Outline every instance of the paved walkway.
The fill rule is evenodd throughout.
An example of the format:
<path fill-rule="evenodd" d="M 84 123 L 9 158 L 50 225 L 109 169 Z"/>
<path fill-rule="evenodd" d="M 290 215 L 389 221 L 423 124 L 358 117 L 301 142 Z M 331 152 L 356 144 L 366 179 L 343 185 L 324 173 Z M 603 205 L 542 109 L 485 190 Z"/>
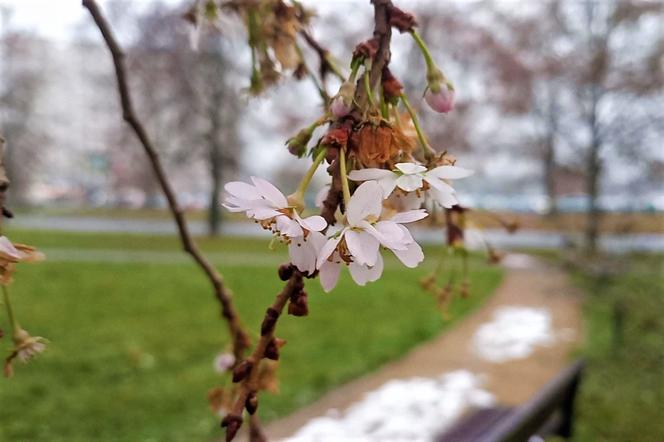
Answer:
<path fill-rule="evenodd" d="M 483 390 L 489 392 L 498 404 L 519 405 L 529 398 L 569 362 L 570 352 L 582 335 L 581 325 L 580 294 L 571 286 L 564 272 L 523 255 L 509 255 L 505 263 L 508 269 L 504 280 L 490 300 L 482 307 L 456 326 L 439 337 L 412 350 L 405 358 L 389 364 L 377 371 L 334 390 L 311 405 L 268 426 L 267 431 L 273 440 L 290 437 L 313 419 L 322 416 L 336 416 L 328 424 L 353 411 L 362 407 L 358 405 L 368 393 L 380 390 L 385 383 L 396 379 L 437 378 L 446 373 L 472 373 L 481 376 Z M 314 438 L 301 437 L 297 440 L 322 440 Z M 543 326 L 551 332 L 545 336 L 536 337 L 546 331 Z M 517 343 L 524 331 L 527 339 Z M 492 352 L 487 346 L 504 349 Z M 360 440 L 374 440 L 366 437 Z"/>

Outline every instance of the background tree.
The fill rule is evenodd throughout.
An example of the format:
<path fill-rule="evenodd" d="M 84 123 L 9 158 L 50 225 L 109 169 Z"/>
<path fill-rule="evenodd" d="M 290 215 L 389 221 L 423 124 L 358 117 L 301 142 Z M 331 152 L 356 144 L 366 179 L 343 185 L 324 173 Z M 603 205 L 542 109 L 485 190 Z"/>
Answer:
<path fill-rule="evenodd" d="M 39 60 L 44 60 L 46 56 L 43 45 L 31 35 L 11 29 L 10 17 L 11 13 L 10 9 L 0 8 L 2 27 L 0 34 L 0 49 L 2 56 L 0 62 L 0 130 L 8 141 L 5 156 L 5 162 L 8 176 L 12 183 L 12 192 L 8 194 L 10 205 L 26 205 L 29 201 L 29 191 L 41 159 L 40 152 L 47 139 L 40 126 L 37 113 L 37 101 L 43 85 L 43 66 L 40 67 Z"/>
<path fill-rule="evenodd" d="M 202 165 L 207 172 L 208 202 L 208 230 L 211 235 L 218 235 L 220 222 L 219 197 L 224 176 L 237 168 L 237 153 L 240 149 L 237 132 L 241 106 L 234 77 L 236 68 L 223 54 L 228 49 L 218 32 L 202 34 L 197 51 L 192 50 L 187 33 L 187 24 L 182 18 L 181 10 L 158 4 L 137 17 L 138 36 L 129 51 L 131 63 L 130 68 L 136 75 L 140 95 L 139 105 L 143 114 L 150 116 L 146 121 L 152 133 L 157 134 L 158 145 L 162 147 L 164 158 L 173 166 L 195 168 Z"/>

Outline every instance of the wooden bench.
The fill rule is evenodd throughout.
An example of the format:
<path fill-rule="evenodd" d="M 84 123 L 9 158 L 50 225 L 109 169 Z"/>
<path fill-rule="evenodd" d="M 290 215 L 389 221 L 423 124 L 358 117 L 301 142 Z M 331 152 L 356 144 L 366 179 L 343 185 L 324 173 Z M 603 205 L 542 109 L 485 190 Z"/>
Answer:
<path fill-rule="evenodd" d="M 524 442 L 535 436 L 545 437 L 555 435 L 567 438 L 571 437 L 573 428 L 574 402 L 585 364 L 582 360 L 578 360 L 563 371 L 555 378 L 546 385 L 532 398 L 524 405 L 512 408 L 508 407 L 499 407 L 480 409 L 470 414 L 435 440 L 440 442 Z"/>

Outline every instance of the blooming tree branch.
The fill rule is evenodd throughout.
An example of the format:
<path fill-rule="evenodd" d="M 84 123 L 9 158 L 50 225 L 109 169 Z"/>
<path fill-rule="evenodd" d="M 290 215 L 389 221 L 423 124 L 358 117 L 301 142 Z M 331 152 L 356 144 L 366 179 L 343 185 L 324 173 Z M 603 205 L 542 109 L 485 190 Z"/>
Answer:
<path fill-rule="evenodd" d="M 131 93 L 128 84 L 123 52 L 114 35 L 110 26 L 102 13 L 95 0 L 83 0 L 82 5 L 88 10 L 99 30 L 112 56 L 121 104 L 123 118 L 132 129 L 139 140 L 149 160 L 156 177 L 168 203 L 169 209 L 175 221 L 182 246 L 185 252 L 189 254 L 206 276 L 212 286 L 215 297 L 221 306 L 221 314 L 227 324 L 232 341 L 233 352 L 236 361 L 240 361 L 250 343 L 248 335 L 242 325 L 236 309 L 232 301 L 232 294 L 225 284 L 221 275 L 201 252 L 192 237 L 182 209 L 179 205 L 175 193 L 164 169 L 158 154 L 144 126 L 136 114 L 133 105 Z M 256 439 L 264 439 L 256 418 L 252 423 L 252 432 Z"/>

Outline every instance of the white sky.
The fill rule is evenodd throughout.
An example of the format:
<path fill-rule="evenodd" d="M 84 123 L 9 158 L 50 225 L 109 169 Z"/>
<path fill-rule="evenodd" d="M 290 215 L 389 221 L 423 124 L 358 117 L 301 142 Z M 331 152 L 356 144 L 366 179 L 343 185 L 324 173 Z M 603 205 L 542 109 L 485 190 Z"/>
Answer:
<path fill-rule="evenodd" d="M 13 25 L 36 33 L 45 38 L 60 41 L 66 40 L 77 24 L 87 17 L 80 0 L 0 0 L 0 10 L 11 11 L 11 21 Z M 344 0 L 328 1 L 303 0 L 304 5 L 315 5 L 320 12 L 324 12 L 326 6 L 330 6 L 336 3 L 356 3 L 360 0 Z M 133 7 L 140 7 L 155 3 L 155 0 L 126 0 L 127 4 Z M 177 4 L 182 2 L 176 0 L 162 0 L 163 3 Z M 108 0 L 97 0 L 103 9 Z"/>

